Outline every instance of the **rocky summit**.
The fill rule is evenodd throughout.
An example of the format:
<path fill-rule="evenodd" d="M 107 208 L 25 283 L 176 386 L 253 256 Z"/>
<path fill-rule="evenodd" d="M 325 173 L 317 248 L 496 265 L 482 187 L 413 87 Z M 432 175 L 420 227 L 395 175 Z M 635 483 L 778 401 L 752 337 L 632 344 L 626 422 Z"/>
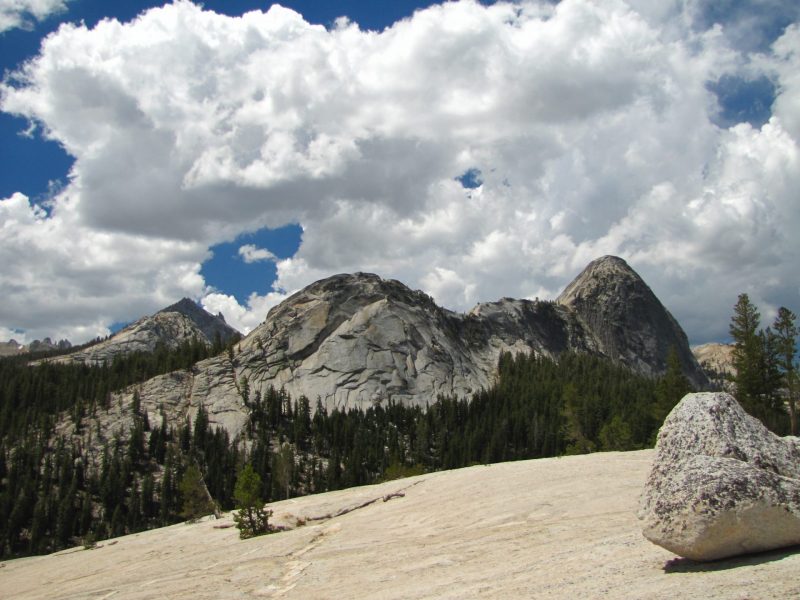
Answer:
<path fill-rule="evenodd" d="M 224 343 L 239 332 L 226 324 L 222 315 L 211 315 L 190 299 L 184 298 L 178 302 L 161 310 L 153 315 L 142 318 L 124 328 L 108 339 L 84 349 L 55 359 L 61 362 L 110 363 L 116 355 L 140 351 L 151 353 L 159 343 L 174 348 L 185 342 L 195 338 L 210 346 L 217 339 Z"/>
<path fill-rule="evenodd" d="M 666 368 L 666 360 L 671 348 L 676 351 L 684 373 L 695 387 L 701 387 L 706 383 L 706 379 L 689 347 L 687 337 L 677 322 L 635 271 L 622 258 L 607 256 L 591 262 L 584 270 L 559 296 L 557 302 L 571 311 L 590 334 L 601 354 L 627 365 L 639 373 L 654 376 L 664 372 Z"/>
<path fill-rule="evenodd" d="M 205 406 L 212 424 L 224 426 L 234 436 L 245 425 L 248 413 L 243 401 L 272 387 L 284 389 L 294 397 L 306 395 L 314 406 L 318 399 L 328 408 L 366 407 L 386 400 L 421 405 L 435 401 L 438 394 L 466 396 L 493 383 L 500 352 L 532 352 L 555 358 L 564 351 L 586 352 L 609 357 L 642 374 L 654 375 L 664 371 L 670 348 L 677 349 L 686 375 L 696 387 L 707 382 L 688 346 L 684 332 L 639 276 L 620 258 L 606 257 L 594 261 L 565 291 L 556 302 L 507 299 L 480 304 L 464 315 L 440 307 L 425 293 L 412 290 L 400 282 L 364 273 L 338 275 L 313 283 L 272 309 L 264 322 L 234 347 L 233 351 L 197 363 L 192 371 L 159 376 L 139 387 L 141 402 L 152 411 L 162 406 L 172 418 L 193 418 L 198 406 Z"/>

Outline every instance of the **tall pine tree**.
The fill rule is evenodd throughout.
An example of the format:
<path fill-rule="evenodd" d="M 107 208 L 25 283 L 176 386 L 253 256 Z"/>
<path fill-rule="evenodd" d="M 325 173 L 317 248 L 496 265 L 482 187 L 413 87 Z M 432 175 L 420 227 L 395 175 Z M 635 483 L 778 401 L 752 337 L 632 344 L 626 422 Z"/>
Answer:
<path fill-rule="evenodd" d="M 790 310 L 784 307 L 780 307 L 773 325 L 775 343 L 778 361 L 778 365 L 787 394 L 788 403 L 790 414 L 790 431 L 792 435 L 797 435 L 797 410 L 798 378 L 796 359 L 796 350 L 798 331 L 796 324 L 796 315 Z"/>

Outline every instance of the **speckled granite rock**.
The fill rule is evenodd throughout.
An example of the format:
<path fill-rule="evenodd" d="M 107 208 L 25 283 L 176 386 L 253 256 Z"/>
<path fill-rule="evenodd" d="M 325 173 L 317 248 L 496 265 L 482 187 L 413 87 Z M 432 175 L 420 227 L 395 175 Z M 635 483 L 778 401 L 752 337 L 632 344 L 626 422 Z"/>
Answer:
<path fill-rule="evenodd" d="M 686 558 L 703 561 L 800 544 L 800 439 L 793 437 L 781 438 L 771 433 L 756 419 L 746 414 L 732 396 L 724 393 L 699 393 L 687 395 L 668 416 L 659 434 L 654 462 L 642 495 L 639 516 L 643 521 L 643 535 L 652 542 Z"/>

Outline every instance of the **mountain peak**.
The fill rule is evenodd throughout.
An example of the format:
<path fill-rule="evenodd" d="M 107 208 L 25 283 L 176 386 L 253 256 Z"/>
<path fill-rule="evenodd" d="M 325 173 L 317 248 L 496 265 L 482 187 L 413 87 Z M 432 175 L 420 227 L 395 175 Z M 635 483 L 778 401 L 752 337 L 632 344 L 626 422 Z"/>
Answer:
<path fill-rule="evenodd" d="M 652 294 L 649 288 L 635 270 L 631 268 L 625 260 L 617 256 L 607 255 L 590 262 L 583 270 L 564 290 L 557 299 L 557 303 L 567 306 L 572 306 L 579 298 L 596 295 L 603 288 L 607 294 L 619 293 L 622 282 L 627 282 L 628 285 L 641 286 Z"/>
<path fill-rule="evenodd" d="M 176 312 L 187 315 L 193 314 L 203 310 L 197 303 L 188 297 L 185 297 L 177 302 L 165 308 L 161 309 L 158 313 Z"/>
<path fill-rule="evenodd" d="M 695 387 L 702 387 L 708 383 L 706 378 L 690 351 L 686 335 L 680 326 L 637 272 L 624 259 L 614 256 L 604 256 L 593 261 L 569 284 L 558 298 L 557 303 L 573 311 L 595 337 L 603 353 L 615 360 L 620 360 L 646 374 L 655 375 L 666 370 L 666 359 L 672 347 L 677 351 L 684 372 Z"/>
<path fill-rule="evenodd" d="M 184 298 L 179 301 L 149 316 L 144 317 L 122 329 L 106 340 L 82 350 L 58 358 L 58 362 L 74 362 L 95 363 L 110 362 L 117 355 L 129 354 L 133 352 L 152 352 L 161 342 L 169 347 L 176 347 L 185 341 L 198 339 L 210 347 L 218 339 L 225 343 L 239 332 L 227 325 L 223 319 L 209 313 L 191 299 Z"/>
<path fill-rule="evenodd" d="M 185 297 L 179 301 L 159 311 L 155 315 L 161 315 L 169 313 L 178 313 L 190 319 L 200 330 L 206 339 L 213 342 L 218 335 L 222 341 L 226 341 L 238 332 L 227 324 L 221 314 L 215 316 L 208 312 L 194 301 L 189 298 Z"/>

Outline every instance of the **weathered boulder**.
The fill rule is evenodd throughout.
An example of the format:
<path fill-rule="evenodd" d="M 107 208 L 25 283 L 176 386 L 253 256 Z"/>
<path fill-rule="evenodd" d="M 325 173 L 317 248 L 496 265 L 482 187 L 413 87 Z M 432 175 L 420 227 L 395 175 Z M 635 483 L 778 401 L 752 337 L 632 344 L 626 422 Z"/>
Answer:
<path fill-rule="evenodd" d="M 686 558 L 703 561 L 800 544 L 800 439 L 793 437 L 782 438 L 771 433 L 756 419 L 747 414 L 731 395 L 724 393 L 696 393 L 685 396 L 669 415 L 659 433 L 654 462 L 642 495 L 639 516 L 643 523 L 643 534 L 650 541 Z"/>

